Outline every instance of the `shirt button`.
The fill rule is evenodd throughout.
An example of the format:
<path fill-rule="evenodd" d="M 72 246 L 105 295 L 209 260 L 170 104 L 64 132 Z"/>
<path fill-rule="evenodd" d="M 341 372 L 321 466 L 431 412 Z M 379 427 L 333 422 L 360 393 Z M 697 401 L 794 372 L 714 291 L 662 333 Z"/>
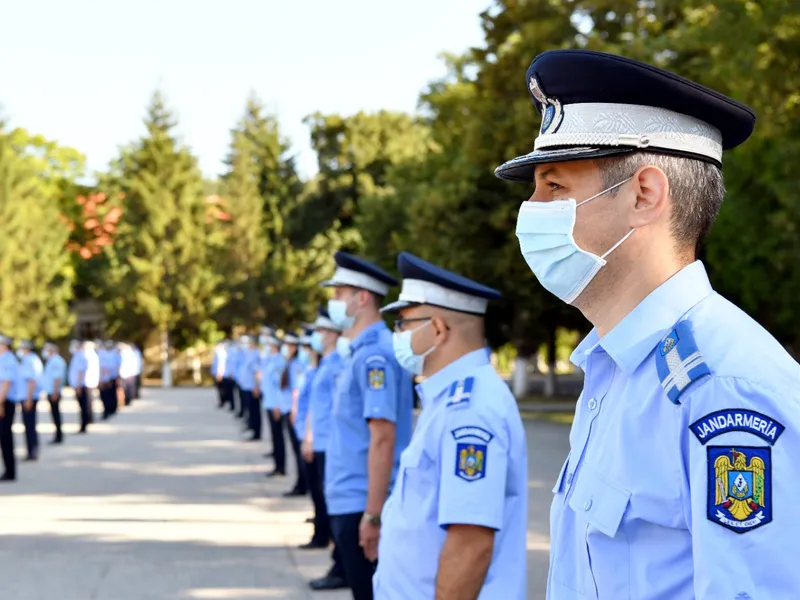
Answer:
<path fill-rule="evenodd" d="M 567 483 L 568 485 L 571 484 L 573 479 L 574 473 L 568 473 L 567 478 Z"/>
<path fill-rule="evenodd" d="M 590 509 L 592 505 L 592 500 L 590 499 L 586 501 L 583 507 L 585 511 L 591 510 Z"/>
<path fill-rule="evenodd" d="M 595 410 L 597 406 L 597 402 L 595 398 L 590 398 L 587 405 L 590 411 L 591 410 Z"/>

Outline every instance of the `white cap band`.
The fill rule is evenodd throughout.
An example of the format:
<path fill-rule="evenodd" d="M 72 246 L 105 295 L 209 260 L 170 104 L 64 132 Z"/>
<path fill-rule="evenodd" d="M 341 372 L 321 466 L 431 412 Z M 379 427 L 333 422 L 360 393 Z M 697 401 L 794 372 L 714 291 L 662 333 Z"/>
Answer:
<path fill-rule="evenodd" d="M 350 286 L 367 290 L 384 297 L 387 294 L 390 287 L 389 285 L 365 273 L 341 267 L 337 267 L 336 271 L 331 279 L 321 284 L 326 287 L 337 286 Z"/>
<path fill-rule="evenodd" d="M 342 328 L 338 326 L 330 319 L 320 315 L 313 324 L 312 327 L 314 329 L 326 329 L 338 332 L 340 332 Z"/>
<path fill-rule="evenodd" d="M 640 149 L 652 148 L 656 152 L 660 149 L 706 156 L 721 163 L 722 159 L 722 135 L 718 129 L 701 120 L 662 108 L 627 104 L 593 103 L 580 103 L 563 106 L 560 124 L 555 128 L 557 132 L 540 134 L 535 140 L 534 151 L 557 147 L 580 146 L 594 147 L 601 146 L 628 146 Z"/>
<path fill-rule="evenodd" d="M 485 314 L 489 300 L 451 289 L 429 281 L 413 279 L 404 279 L 399 297 L 399 301 L 420 304 L 430 304 L 449 309 L 477 314 Z"/>

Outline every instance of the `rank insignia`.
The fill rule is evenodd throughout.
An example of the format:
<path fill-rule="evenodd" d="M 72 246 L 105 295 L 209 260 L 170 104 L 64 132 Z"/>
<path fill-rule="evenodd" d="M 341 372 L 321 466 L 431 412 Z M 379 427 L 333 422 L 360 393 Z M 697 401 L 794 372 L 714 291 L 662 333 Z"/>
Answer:
<path fill-rule="evenodd" d="M 383 390 L 385 386 L 385 367 L 371 367 L 368 372 L 368 381 L 370 389 L 376 391 Z"/>
<path fill-rule="evenodd" d="M 708 485 L 707 516 L 709 520 L 737 533 L 743 533 L 772 522 L 771 451 L 770 447 L 722 446 L 709 446 L 707 450 L 708 454 Z"/>

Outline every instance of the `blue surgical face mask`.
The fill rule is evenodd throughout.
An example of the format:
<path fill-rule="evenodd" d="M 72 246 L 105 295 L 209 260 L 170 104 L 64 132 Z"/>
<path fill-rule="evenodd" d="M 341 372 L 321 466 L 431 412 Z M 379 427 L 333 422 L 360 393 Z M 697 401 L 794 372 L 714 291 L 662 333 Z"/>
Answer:
<path fill-rule="evenodd" d="M 436 349 L 436 345 L 434 345 L 424 353 L 419 355 L 414 353 L 412 346 L 412 338 L 414 333 L 430 325 L 431 321 L 428 321 L 416 329 L 393 333 L 393 346 L 395 357 L 400 365 L 405 369 L 415 375 L 422 375 L 424 368 L 424 359 Z"/>
<path fill-rule="evenodd" d="M 312 333 L 310 342 L 312 349 L 316 352 L 320 354 L 324 352 L 324 348 L 322 336 L 321 332 L 316 331 Z"/>
<path fill-rule="evenodd" d="M 298 352 L 298 359 L 305 365 L 309 365 L 311 357 L 309 349 L 304 347 L 301 347 Z"/>
<path fill-rule="evenodd" d="M 282 345 L 280 351 L 281 353 L 284 358 L 289 359 L 291 356 L 291 352 L 288 346 L 284 345 Z"/>
<path fill-rule="evenodd" d="M 600 257 L 578 247 L 573 236 L 578 207 L 615 189 L 632 179 L 629 178 L 579 203 L 572 199 L 543 202 L 524 202 L 519 211 L 516 230 L 522 255 L 542 286 L 568 304 L 574 302 L 606 263 L 605 258 L 625 241 L 636 230 L 632 229 Z"/>
<path fill-rule="evenodd" d="M 350 340 L 344 336 L 340 336 L 337 341 L 336 349 L 340 356 L 345 359 L 349 359 L 352 355 L 352 350 Z"/>
<path fill-rule="evenodd" d="M 332 299 L 328 301 L 328 312 L 331 319 L 337 326 L 343 328 L 343 329 L 351 327 L 355 321 L 355 317 L 347 315 L 348 306 L 347 302 L 343 300 L 338 300 Z"/>

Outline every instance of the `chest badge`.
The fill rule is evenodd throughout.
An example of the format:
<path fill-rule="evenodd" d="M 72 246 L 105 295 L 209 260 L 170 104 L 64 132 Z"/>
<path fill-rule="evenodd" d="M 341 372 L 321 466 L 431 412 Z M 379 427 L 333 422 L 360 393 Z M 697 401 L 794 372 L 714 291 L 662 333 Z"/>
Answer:
<path fill-rule="evenodd" d="M 743 533 L 772 522 L 771 451 L 770 447 L 746 447 L 708 446 L 708 519 L 737 533 Z"/>

